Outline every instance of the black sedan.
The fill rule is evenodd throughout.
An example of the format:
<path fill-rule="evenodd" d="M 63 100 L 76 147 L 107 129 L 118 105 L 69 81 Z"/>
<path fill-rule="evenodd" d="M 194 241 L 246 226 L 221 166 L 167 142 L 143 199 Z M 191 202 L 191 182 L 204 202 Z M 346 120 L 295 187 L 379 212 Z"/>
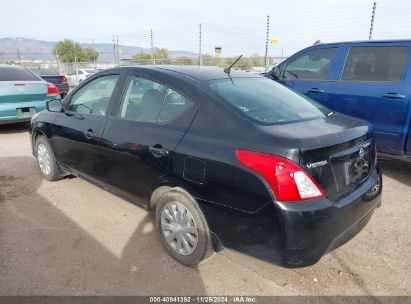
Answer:
<path fill-rule="evenodd" d="M 372 126 L 363 121 L 333 112 L 279 84 L 250 73 L 227 69 L 191 67 L 155 66 L 117 68 L 98 73 L 82 83 L 62 101 L 56 100 L 48 102 L 47 110 L 33 117 L 31 127 L 33 153 L 45 178 L 53 182 L 69 175 L 79 176 L 146 209 L 154 214 L 162 243 L 171 256 L 183 264 L 196 265 L 216 250 L 229 248 L 288 267 L 300 267 L 316 263 L 322 255 L 349 240 L 364 227 L 380 202 L 382 186 L 381 174 L 377 162 Z"/>

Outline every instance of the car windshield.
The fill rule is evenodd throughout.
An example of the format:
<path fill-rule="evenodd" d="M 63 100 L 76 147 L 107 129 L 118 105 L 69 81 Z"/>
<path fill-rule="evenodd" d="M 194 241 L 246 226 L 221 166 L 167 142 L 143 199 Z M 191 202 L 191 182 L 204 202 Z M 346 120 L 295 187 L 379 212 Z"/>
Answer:
<path fill-rule="evenodd" d="M 238 112 L 246 116 L 259 123 L 266 124 L 281 124 L 301 121 L 324 117 L 332 112 L 332 111 L 308 98 L 293 91 L 280 84 L 265 78 L 233 78 L 232 80 L 228 79 L 210 81 L 208 85 L 211 90 L 227 104 Z"/>
<path fill-rule="evenodd" d="M 96 71 L 91 69 L 90 69 L 83 70 L 87 73 L 95 73 Z"/>

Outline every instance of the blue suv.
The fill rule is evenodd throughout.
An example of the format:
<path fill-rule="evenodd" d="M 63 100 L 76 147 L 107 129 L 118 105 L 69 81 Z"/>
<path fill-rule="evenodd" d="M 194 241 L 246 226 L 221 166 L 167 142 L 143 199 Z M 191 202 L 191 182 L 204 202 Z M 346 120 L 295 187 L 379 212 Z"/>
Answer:
<path fill-rule="evenodd" d="M 410 131 L 411 109 L 410 97 L 411 93 L 411 71 L 410 56 L 411 40 L 398 40 L 394 41 L 377 41 L 349 42 L 313 45 L 295 54 L 270 71 L 266 76 L 279 82 L 338 112 L 364 119 L 373 124 L 375 129 L 375 137 L 378 150 L 387 156 L 411 160 L 411 136 Z"/>

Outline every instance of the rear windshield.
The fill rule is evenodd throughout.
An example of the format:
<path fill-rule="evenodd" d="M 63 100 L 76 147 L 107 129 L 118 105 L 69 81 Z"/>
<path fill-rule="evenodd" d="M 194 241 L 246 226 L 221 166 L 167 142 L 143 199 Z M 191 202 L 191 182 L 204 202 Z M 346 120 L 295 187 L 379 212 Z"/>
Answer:
<path fill-rule="evenodd" d="M 301 121 L 324 117 L 332 111 L 323 106 L 304 96 L 297 93 L 274 81 L 264 78 L 233 78 L 232 81 L 229 79 L 211 81 L 208 87 L 226 103 L 236 111 L 245 116 L 259 123 L 266 124 L 281 124 Z"/>
<path fill-rule="evenodd" d="M 0 67 L 0 81 L 39 81 L 40 79 L 36 77 L 33 73 L 28 70 L 24 68 L 16 67 Z"/>
<path fill-rule="evenodd" d="M 57 76 L 60 74 L 56 71 L 51 69 L 32 69 L 30 70 L 36 74 L 36 75 L 43 76 Z"/>

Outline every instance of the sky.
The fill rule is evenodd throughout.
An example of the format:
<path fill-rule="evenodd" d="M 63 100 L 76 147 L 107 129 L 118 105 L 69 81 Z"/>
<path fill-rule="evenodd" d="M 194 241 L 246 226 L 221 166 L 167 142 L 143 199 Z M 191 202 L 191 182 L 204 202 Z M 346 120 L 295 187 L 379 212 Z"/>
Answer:
<path fill-rule="evenodd" d="M 269 37 L 277 39 L 277 43 L 269 44 L 268 53 L 272 56 L 287 56 L 319 40 L 326 42 L 368 39 L 372 8 L 374 0 L 288 0 L 284 1 L 248 0 L 226 1 L 209 0 L 205 1 L 187 0 L 151 1 L 123 0 L 71 0 L 67 1 L 31 0 L 0 0 L 0 37 L 22 37 L 53 41 L 69 38 L 81 43 L 111 43 L 113 34 L 118 35 L 120 44 L 150 48 L 150 30 L 153 30 L 153 42 L 155 47 L 165 47 L 172 50 L 185 50 L 199 53 L 199 28 L 200 22 L 202 27 L 202 53 L 214 54 L 214 46 L 222 46 L 222 55 L 231 56 L 240 54 L 249 55 L 253 53 L 264 54 L 267 28 L 267 15 L 270 16 Z M 373 35 L 373 39 L 392 39 L 411 38 L 411 0 L 378 0 Z"/>

